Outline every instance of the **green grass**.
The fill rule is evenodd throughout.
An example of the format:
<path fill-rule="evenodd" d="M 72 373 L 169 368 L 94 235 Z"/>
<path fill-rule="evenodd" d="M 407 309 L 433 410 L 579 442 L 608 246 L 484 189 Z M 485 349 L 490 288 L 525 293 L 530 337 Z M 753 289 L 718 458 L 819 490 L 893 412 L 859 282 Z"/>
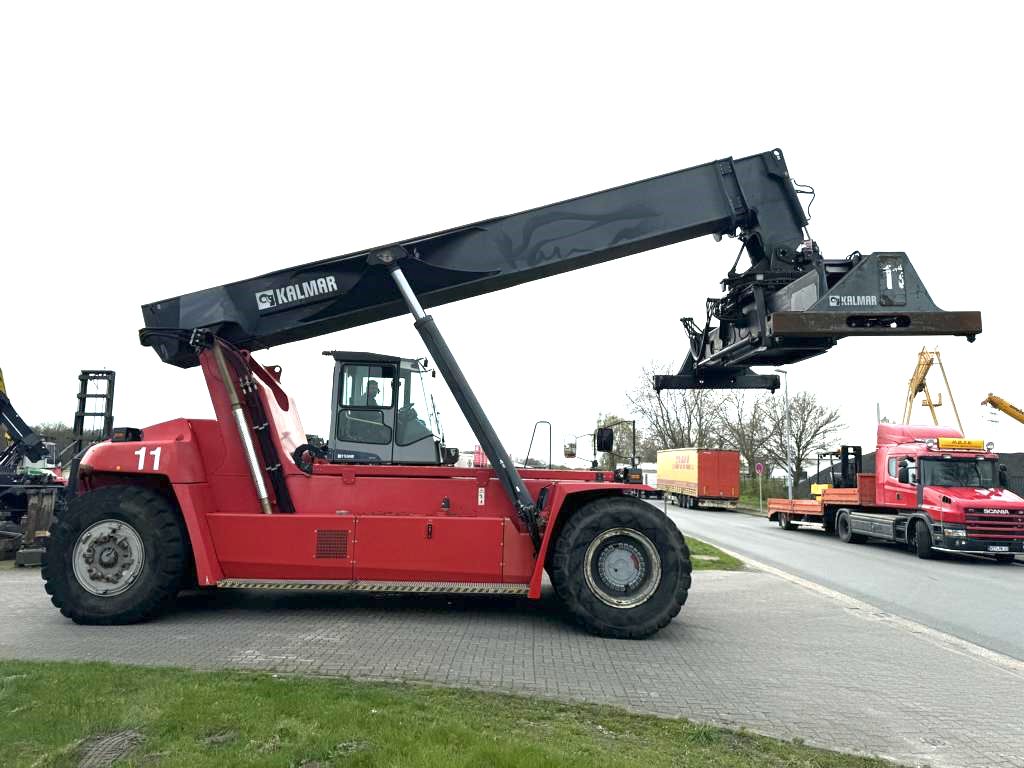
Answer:
<path fill-rule="evenodd" d="M 775 768 L 863 768 L 891 765 L 882 761 L 827 752 L 794 743 L 682 721 L 634 715 L 610 707 L 571 705 L 502 695 L 406 684 L 375 684 L 341 680 L 305 679 L 233 672 L 208 673 L 99 664 L 0 662 L 0 762 L 5 766 L 48 768 L 78 765 L 83 740 L 132 728 L 144 734 L 144 742 L 118 762 L 117 766 L 300 766 L 307 768 L 334 766 L 496 766 L 659 766 L 717 768 L 760 766 Z"/>
<path fill-rule="evenodd" d="M 686 541 L 691 553 L 691 561 L 694 570 L 740 570 L 744 568 L 744 562 L 728 554 L 705 542 L 690 536 L 686 536 Z M 718 558 L 714 560 L 706 559 L 710 557 Z"/>
<path fill-rule="evenodd" d="M 0 560 L 0 570 L 13 570 L 15 567 L 15 561 L 13 558 L 6 560 Z"/>

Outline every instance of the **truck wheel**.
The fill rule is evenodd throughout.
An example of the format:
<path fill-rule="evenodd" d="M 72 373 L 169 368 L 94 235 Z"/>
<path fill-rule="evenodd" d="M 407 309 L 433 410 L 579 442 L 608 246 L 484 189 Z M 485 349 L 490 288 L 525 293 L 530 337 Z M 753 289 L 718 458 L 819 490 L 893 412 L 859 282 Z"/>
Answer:
<path fill-rule="evenodd" d="M 859 544 L 864 543 L 866 539 L 865 535 L 853 533 L 849 515 L 846 511 L 840 511 L 836 519 L 836 531 L 838 536 L 843 542 Z"/>
<path fill-rule="evenodd" d="M 63 615 L 80 624 L 128 624 L 151 618 L 173 601 L 187 572 L 188 560 L 187 536 L 180 516 L 166 498 L 149 489 L 128 485 L 99 488 L 72 499 L 64 512 L 54 523 L 42 564 L 42 575 L 47 593 Z"/>
<path fill-rule="evenodd" d="M 648 637 L 667 625 L 679 612 L 686 600 L 691 582 L 691 565 L 689 552 L 681 532 L 667 517 L 650 505 L 625 497 L 606 497 L 589 502 L 575 512 L 560 531 L 553 547 L 549 573 L 556 591 L 574 618 L 592 633 L 605 637 L 635 639 Z"/>
<path fill-rule="evenodd" d="M 780 513 L 778 517 L 778 523 L 780 528 L 789 531 L 794 530 L 798 527 L 790 520 L 788 513 Z"/>
<path fill-rule="evenodd" d="M 914 527 L 913 548 L 919 558 L 924 559 L 929 559 L 933 557 L 933 553 L 931 539 L 931 534 L 928 525 L 922 519 L 917 519 L 914 523 Z"/>

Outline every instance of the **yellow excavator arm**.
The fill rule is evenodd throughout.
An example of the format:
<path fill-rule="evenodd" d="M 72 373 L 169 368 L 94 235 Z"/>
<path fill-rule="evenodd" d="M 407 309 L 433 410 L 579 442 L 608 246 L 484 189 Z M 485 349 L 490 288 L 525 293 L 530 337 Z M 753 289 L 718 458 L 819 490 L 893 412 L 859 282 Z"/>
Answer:
<path fill-rule="evenodd" d="M 1006 414 L 1020 423 L 1024 423 L 1024 411 L 1018 408 L 1004 399 L 1000 397 L 990 393 L 981 404 L 990 406 Z M 0 386 L 2 386 L 2 379 L 0 379 Z"/>

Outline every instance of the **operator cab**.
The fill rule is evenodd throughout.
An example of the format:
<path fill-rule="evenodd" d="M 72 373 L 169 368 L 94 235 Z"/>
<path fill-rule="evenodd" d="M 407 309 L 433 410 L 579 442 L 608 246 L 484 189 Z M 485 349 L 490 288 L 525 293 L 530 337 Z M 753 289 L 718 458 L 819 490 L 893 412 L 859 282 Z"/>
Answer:
<path fill-rule="evenodd" d="M 335 358 L 335 366 L 332 399 L 332 424 L 327 446 L 329 460 L 334 463 L 436 465 L 454 464 L 458 457 L 458 450 L 446 448 L 433 399 L 429 394 L 424 378 L 429 372 L 426 359 L 409 359 L 370 353 L 329 351 L 322 354 Z"/>

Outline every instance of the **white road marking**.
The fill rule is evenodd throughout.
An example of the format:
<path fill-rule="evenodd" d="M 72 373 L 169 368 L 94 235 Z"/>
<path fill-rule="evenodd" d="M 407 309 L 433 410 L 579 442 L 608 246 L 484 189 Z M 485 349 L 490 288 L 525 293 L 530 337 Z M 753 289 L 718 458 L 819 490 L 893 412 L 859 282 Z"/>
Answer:
<path fill-rule="evenodd" d="M 717 548 L 757 569 L 839 602 L 853 614 L 865 620 L 880 621 L 916 635 L 938 647 L 975 658 L 1024 678 L 1024 662 L 919 623 L 882 610 L 868 603 L 822 585 L 743 555 L 716 544 Z"/>

